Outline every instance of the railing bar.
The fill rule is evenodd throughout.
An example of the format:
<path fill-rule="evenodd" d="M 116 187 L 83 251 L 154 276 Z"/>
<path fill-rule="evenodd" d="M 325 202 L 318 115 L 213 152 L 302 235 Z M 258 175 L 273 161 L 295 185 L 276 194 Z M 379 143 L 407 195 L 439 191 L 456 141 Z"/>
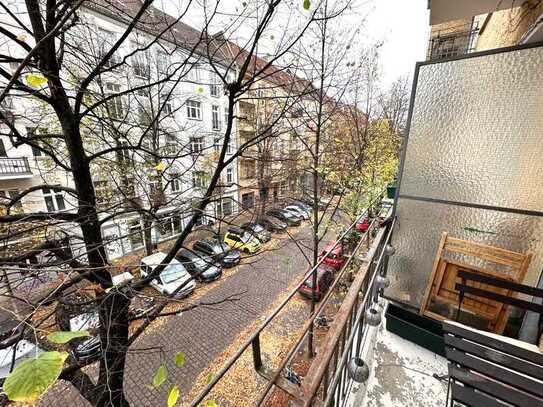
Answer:
<path fill-rule="evenodd" d="M 362 214 L 345 230 L 335 242 L 333 246 L 324 254 L 314 267 L 307 272 L 300 281 L 286 297 L 263 322 L 255 332 L 249 337 L 232 357 L 228 360 L 214 377 L 195 398 L 191 402 L 189 406 L 193 407 L 197 406 L 231 367 L 248 347 L 252 342 L 255 336 L 260 334 L 297 292 L 299 288 L 311 274 L 311 273 L 321 265 L 327 255 L 331 253 L 358 222 L 364 216 L 368 213 L 367 207 Z M 268 392 L 271 386 L 271 380 L 266 387 L 264 393 Z M 309 321 L 313 321 L 318 314 L 316 311 L 311 317 Z M 319 311 L 325 304 L 321 302 L 321 307 L 318 308 Z M 376 199 L 381 199 L 381 195 Z M 280 372 L 282 368 L 277 371 Z"/>
<path fill-rule="evenodd" d="M 390 239 L 395 223 L 395 219 L 393 219 L 392 223 L 385 240 L 376 266 L 376 270 L 380 265 L 383 260 L 384 256 L 384 247 Z M 363 316 L 365 307 L 361 307 L 361 309 L 357 316 L 355 324 L 359 327 Z M 343 352 L 340 361 L 339 365 L 343 367 L 346 363 L 348 355 L 349 356 L 348 352 Z M 347 349 L 350 349 L 354 340 L 354 331 L 352 332 L 347 342 Z M 367 290 L 362 301 L 362 304 L 366 304 L 366 303 L 370 297 L 368 295 L 372 290 Z M 368 288 L 372 288 L 376 274 L 377 273 L 372 273 Z M 332 379 L 332 387 L 336 386 L 339 379 L 337 375 Z M 325 407 L 330 402 L 329 397 L 325 400 Z"/>

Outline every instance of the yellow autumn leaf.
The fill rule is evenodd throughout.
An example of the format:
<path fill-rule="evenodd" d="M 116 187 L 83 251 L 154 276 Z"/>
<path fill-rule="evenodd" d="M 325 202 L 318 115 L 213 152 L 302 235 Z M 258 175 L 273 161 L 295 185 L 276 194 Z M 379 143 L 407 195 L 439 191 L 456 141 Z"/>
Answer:
<path fill-rule="evenodd" d="M 36 88 L 40 87 L 46 83 L 47 83 L 47 79 L 43 76 L 34 74 L 29 74 L 26 76 L 26 80 L 29 86 Z"/>
<path fill-rule="evenodd" d="M 155 166 L 155 169 L 160 172 L 161 170 L 162 172 L 165 168 L 165 164 L 162 162 L 161 162 Z"/>

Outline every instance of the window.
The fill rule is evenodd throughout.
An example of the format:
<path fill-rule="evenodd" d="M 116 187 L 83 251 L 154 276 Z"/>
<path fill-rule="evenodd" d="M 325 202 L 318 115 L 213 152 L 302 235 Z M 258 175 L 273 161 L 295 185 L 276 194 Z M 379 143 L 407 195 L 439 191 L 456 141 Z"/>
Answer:
<path fill-rule="evenodd" d="M 254 160 L 243 160 L 241 163 L 241 178 L 243 179 L 247 179 L 254 178 L 256 173 L 255 162 Z"/>
<path fill-rule="evenodd" d="M 180 175 L 176 173 L 172 173 L 174 174 L 171 174 L 171 184 L 170 182 L 172 192 L 180 192 L 181 190 L 181 182 Z"/>
<path fill-rule="evenodd" d="M 214 145 L 213 143 L 214 148 L 214 152 L 216 153 L 220 153 L 221 145 L 221 138 L 219 137 L 215 137 L 214 140 Z"/>
<path fill-rule="evenodd" d="M 281 195 L 286 195 L 288 192 L 288 182 L 286 180 L 282 180 L 280 184 L 280 191 Z"/>
<path fill-rule="evenodd" d="M 192 176 L 193 186 L 193 187 L 197 188 L 201 188 L 206 186 L 206 173 L 202 171 L 195 171 Z"/>
<path fill-rule="evenodd" d="M 227 124 L 228 122 L 229 115 L 228 112 L 229 112 L 228 107 L 225 107 L 224 110 L 224 123 Z"/>
<path fill-rule="evenodd" d="M 171 100 L 171 96 L 169 92 L 165 92 L 160 95 L 160 101 L 163 106 L 162 109 L 163 114 L 167 115 L 171 115 L 173 111 Z"/>
<path fill-rule="evenodd" d="M 216 131 L 219 131 L 221 127 L 220 119 L 219 106 L 213 105 L 212 108 L 212 129 Z"/>
<path fill-rule="evenodd" d="M 128 221 L 128 237 L 132 250 L 134 250 L 142 246 L 143 246 L 143 237 L 141 225 L 139 219 L 133 219 Z"/>
<path fill-rule="evenodd" d="M 130 153 L 130 145 L 128 141 L 126 140 L 120 140 L 118 143 L 118 147 L 122 147 L 122 148 L 118 150 L 120 157 L 121 160 L 125 162 L 129 162 L 131 158 Z"/>
<path fill-rule="evenodd" d="M 187 117 L 191 119 L 200 120 L 201 120 L 202 115 L 201 114 L 201 103 L 197 101 L 189 100 L 188 99 L 186 103 L 187 107 Z"/>
<path fill-rule="evenodd" d="M 218 79 L 216 74 L 214 73 L 211 74 L 210 87 L 210 95 L 213 97 L 219 97 L 220 95 L 220 87 Z"/>
<path fill-rule="evenodd" d="M 195 82 L 199 82 L 201 78 L 201 70 L 199 65 L 195 63 L 191 66 L 191 67 L 188 73 L 188 76 L 189 80 Z"/>
<path fill-rule="evenodd" d="M 7 157 L 6 151 L 3 139 L 0 138 L 0 156 L 3 157 Z"/>
<path fill-rule="evenodd" d="M 233 169 L 231 168 L 227 168 L 226 175 L 226 180 L 228 184 L 230 184 L 234 183 L 234 178 Z"/>
<path fill-rule="evenodd" d="M 166 133 L 165 136 L 165 149 L 166 153 L 171 154 L 175 154 L 177 145 L 177 139 L 175 135 L 170 133 Z"/>
<path fill-rule="evenodd" d="M 151 118 L 149 113 L 144 105 L 139 105 L 137 111 L 138 109 L 138 123 L 143 126 L 148 126 L 151 122 Z"/>
<path fill-rule="evenodd" d="M 131 58 L 132 67 L 135 75 L 146 79 L 150 79 L 150 72 L 149 53 L 147 49 L 141 50 L 143 46 L 134 42 L 132 45 L 133 50 L 133 54 Z"/>
<path fill-rule="evenodd" d="M 232 154 L 233 150 L 233 142 L 232 140 L 228 143 L 227 148 L 227 154 Z"/>
<path fill-rule="evenodd" d="M 99 42 L 100 40 L 99 58 L 101 61 L 105 56 L 117 41 L 116 34 L 101 28 L 99 30 Z M 121 62 L 119 55 L 116 52 L 111 55 L 107 61 L 105 61 L 104 67 L 109 68 L 113 67 Z"/>
<path fill-rule="evenodd" d="M 123 118 L 124 114 L 122 97 L 118 96 L 110 98 L 106 103 L 109 115 L 112 119 L 116 119 L 118 120 Z M 108 82 L 106 85 L 106 94 L 108 97 L 120 92 L 120 85 L 118 84 Z"/>
<path fill-rule="evenodd" d="M 250 192 L 252 193 L 248 193 L 242 194 L 242 204 L 243 208 L 247 209 L 255 207 L 254 206 L 254 200 L 255 202 L 254 194 L 255 196 L 254 192 Z"/>
<path fill-rule="evenodd" d="M 203 137 L 191 137 L 190 140 L 190 149 L 191 153 L 196 154 L 201 153 L 204 149 L 204 141 Z"/>
<path fill-rule="evenodd" d="M 17 189 L 12 189 L 8 190 L 0 190 L 0 198 L 8 198 L 12 200 L 19 195 L 19 190 Z M 11 206 L 11 211 L 20 212 L 22 211 L 22 202 L 23 201 L 19 200 Z M 9 202 L 6 200 L 5 204 L 7 205 Z M 2 201 L 1 199 L 0 202 Z"/>
<path fill-rule="evenodd" d="M 48 212 L 54 212 L 61 211 L 66 209 L 63 193 L 60 189 L 53 187 L 49 188 L 42 188 L 42 192 Z"/>
<path fill-rule="evenodd" d="M 229 198 L 227 198 L 222 201 L 222 212 L 223 216 L 229 216 L 233 214 L 233 204 L 231 199 Z"/>
<path fill-rule="evenodd" d="M 233 214 L 233 206 L 232 199 L 230 198 L 226 198 L 216 204 L 216 214 L 217 218 L 220 218 L 224 216 L 229 216 Z M 237 236 L 233 234 L 230 234 L 230 238 L 235 241 L 241 241 L 241 239 Z"/>
<path fill-rule="evenodd" d="M 162 50 L 158 50 L 156 55 L 157 61 L 157 69 L 159 73 L 167 73 L 168 69 L 170 65 L 170 59 L 168 53 Z"/>

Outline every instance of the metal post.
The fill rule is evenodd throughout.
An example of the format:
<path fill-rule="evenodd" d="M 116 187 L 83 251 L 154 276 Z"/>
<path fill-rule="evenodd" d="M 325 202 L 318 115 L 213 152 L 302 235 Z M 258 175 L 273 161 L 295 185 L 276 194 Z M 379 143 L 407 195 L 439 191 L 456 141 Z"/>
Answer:
<path fill-rule="evenodd" d="M 259 371 L 262 367 L 262 362 L 260 344 L 259 335 L 256 335 L 252 341 L 253 362 L 255 370 Z"/>

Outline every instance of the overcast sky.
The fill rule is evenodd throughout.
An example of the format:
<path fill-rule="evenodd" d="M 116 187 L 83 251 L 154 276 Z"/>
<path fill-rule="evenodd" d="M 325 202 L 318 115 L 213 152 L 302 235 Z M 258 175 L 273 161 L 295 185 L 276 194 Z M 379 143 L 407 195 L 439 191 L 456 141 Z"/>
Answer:
<path fill-rule="evenodd" d="M 426 52 L 429 27 L 428 21 L 427 0 L 353 0 L 355 13 L 340 18 L 347 19 L 346 23 L 360 26 L 368 45 L 377 41 L 383 41 L 384 44 L 381 49 L 381 59 L 383 71 L 383 83 L 386 87 L 396 78 L 403 75 L 412 75 L 416 61 L 424 61 Z M 189 0 L 158 0 L 154 3 L 170 14 L 178 16 L 179 10 Z M 204 19 L 200 11 L 202 7 L 192 7 L 188 17 L 183 19 L 184 22 L 196 28 L 202 28 Z M 235 9 L 244 3 L 250 4 L 251 0 L 222 0 L 219 8 L 235 14 Z M 207 0 L 195 0 L 199 2 Z"/>

